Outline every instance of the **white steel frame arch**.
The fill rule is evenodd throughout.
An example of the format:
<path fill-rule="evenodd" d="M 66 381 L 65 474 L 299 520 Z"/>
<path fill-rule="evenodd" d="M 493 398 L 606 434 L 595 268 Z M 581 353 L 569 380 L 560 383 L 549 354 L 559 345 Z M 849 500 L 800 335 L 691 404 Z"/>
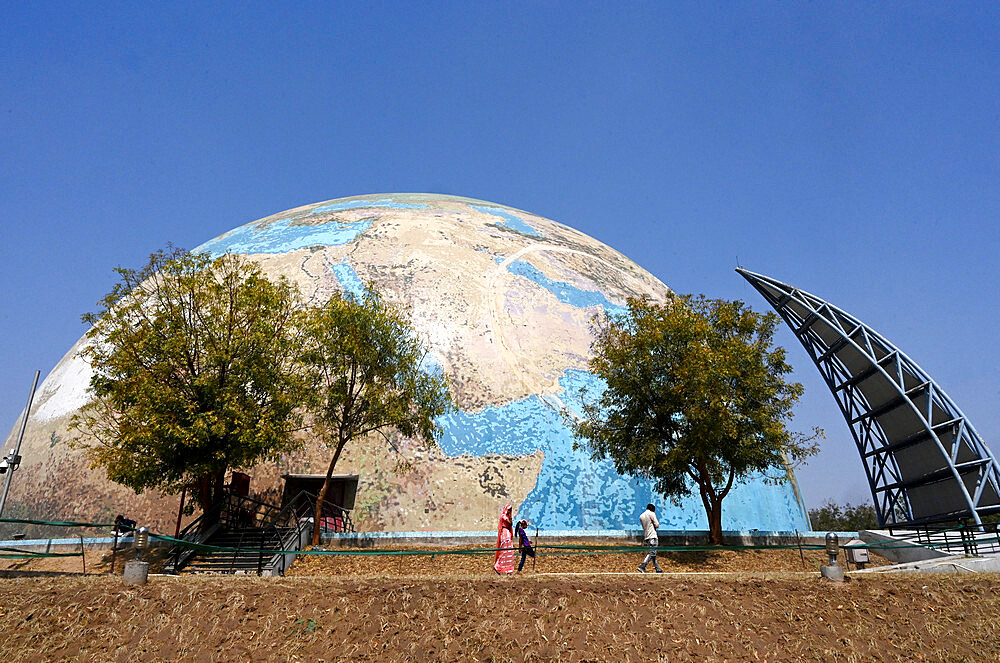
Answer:
<path fill-rule="evenodd" d="M 880 526 L 901 526 L 970 519 L 979 526 L 983 515 L 1000 511 L 1000 464 L 967 418 L 930 376 L 888 340 L 850 314 L 811 294 L 772 278 L 737 268 L 737 272 L 759 291 L 790 327 L 815 364 L 834 397 L 851 430 L 867 474 Z"/>

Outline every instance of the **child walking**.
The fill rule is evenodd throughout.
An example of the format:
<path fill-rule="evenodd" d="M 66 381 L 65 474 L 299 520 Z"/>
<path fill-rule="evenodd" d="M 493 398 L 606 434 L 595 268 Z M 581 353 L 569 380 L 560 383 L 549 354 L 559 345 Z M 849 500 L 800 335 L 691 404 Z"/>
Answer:
<path fill-rule="evenodd" d="M 536 554 L 531 541 L 528 537 L 526 529 L 530 523 L 526 520 L 520 520 L 517 525 L 515 533 L 518 539 L 518 547 L 521 553 L 520 563 L 517 570 L 518 572 L 522 571 L 525 561 L 527 557 L 535 558 Z"/>

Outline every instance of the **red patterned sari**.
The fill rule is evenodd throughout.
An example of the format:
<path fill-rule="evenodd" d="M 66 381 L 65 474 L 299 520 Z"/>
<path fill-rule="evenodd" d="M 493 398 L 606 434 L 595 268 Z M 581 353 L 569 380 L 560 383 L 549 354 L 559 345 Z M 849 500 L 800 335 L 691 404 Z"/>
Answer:
<path fill-rule="evenodd" d="M 499 574 L 513 574 L 514 568 L 513 531 L 512 527 L 513 523 L 512 505 L 508 503 L 500 511 L 494 569 Z"/>

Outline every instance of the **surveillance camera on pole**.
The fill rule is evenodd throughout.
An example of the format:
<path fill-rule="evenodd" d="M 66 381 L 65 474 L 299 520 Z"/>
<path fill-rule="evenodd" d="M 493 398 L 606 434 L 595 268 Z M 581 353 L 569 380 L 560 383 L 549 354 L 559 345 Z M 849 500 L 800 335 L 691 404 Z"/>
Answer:
<path fill-rule="evenodd" d="M 31 407 L 40 374 L 40 371 L 36 370 L 28 402 L 23 414 L 18 438 L 15 447 L 11 449 L 7 455 L 0 459 L 0 474 L 6 474 L 7 476 L 2 495 L 0 498 L 0 516 L 2 516 L 12 479 L 14 470 L 18 468 L 21 461 L 21 457 L 19 453 Z"/>
<path fill-rule="evenodd" d="M 21 461 L 21 456 L 16 454 L 12 449 L 8 454 L 0 459 L 0 474 L 6 473 L 8 470 L 13 471 L 17 469 Z"/>

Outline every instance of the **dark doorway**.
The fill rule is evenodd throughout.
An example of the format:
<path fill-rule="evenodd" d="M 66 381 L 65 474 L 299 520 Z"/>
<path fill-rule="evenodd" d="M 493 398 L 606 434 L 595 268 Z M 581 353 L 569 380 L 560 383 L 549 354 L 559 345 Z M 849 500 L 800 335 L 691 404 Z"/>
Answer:
<path fill-rule="evenodd" d="M 359 475 L 334 475 L 326 497 L 326 501 L 349 511 L 354 508 Z M 325 480 L 325 475 L 307 474 L 288 474 L 281 476 L 285 481 L 282 498 L 282 505 L 286 504 L 303 490 L 317 496 Z"/>

